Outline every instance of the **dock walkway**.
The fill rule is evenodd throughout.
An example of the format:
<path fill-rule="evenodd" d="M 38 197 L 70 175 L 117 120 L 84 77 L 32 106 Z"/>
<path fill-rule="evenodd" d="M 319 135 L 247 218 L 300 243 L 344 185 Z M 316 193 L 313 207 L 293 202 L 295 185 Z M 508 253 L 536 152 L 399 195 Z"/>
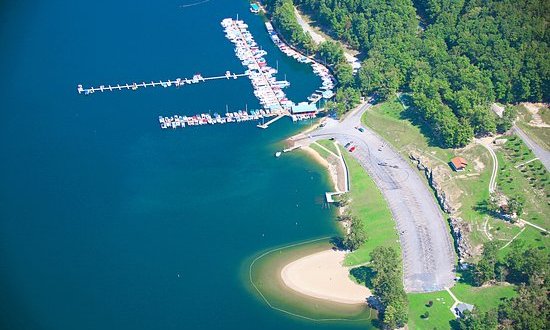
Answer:
<path fill-rule="evenodd" d="M 281 114 L 274 118 L 263 124 L 259 124 L 256 126 L 263 129 L 267 129 L 269 126 L 269 125 L 282 118 L 285 116 L 290 115 L 287 113 L 283 113 L 285 114 Z"/>
<path fill-rule="evenodd" d="M 136 82 L 130 84 L 126 83 L 113 85 L 101 85 L 98 87 L 93 87 L 85 88 L 80 84 L 76 87 L 79 94 L 83 93 L 86 95 L 99 92 L 128 90 L 137 90 L 138 88 L 157 87 L 161 86 L 164 87 L 180 87 L 189 84 L 194 84 L 213 80 L 226 79 L 236 79 L 240 77 L 248 76 L 247 72 L 238 74 L 227 71 L 225 75 L 207 77 L 203 77 L 199 74 L 195 75 L 191 78 L 179 78 L 172 80 L 163 81 L 163 80 L 147 82 L 135 83 Z"/>

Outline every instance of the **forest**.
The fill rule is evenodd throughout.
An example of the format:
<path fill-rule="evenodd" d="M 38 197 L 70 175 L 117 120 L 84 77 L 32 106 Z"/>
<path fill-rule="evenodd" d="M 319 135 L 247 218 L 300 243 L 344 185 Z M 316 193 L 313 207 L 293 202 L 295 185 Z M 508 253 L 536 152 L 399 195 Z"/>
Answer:
<path fill-rule="evenodd" d="M 462 147 L 469 143 L 473 137 L 495 132 L 500 127 L 510 126 L 490 111 L 491 102 L 514 103 L 525 101 L 550 101 L 550 51 L 547 24 L 550 14 L 550 2 L 542 0 L 470 0 L 293 0 L 267 0 L 268 7 L 273 14 L 274 22 L 287 39 L 309 52 L 317 51 L 318 58 L 326 58 L 327 50 L 335 45 L 315 47 L 298 25 L 292 9 L 294 4 L 310 16 L 332 37 L 361 52 L 364 57 L 361 68 L 357 75 L 351 77 L 342 57 L 336 56 L 337 62 L 331 64 L 337 78 L 343 78 L 336 96 L 339 113 L 350 110 L 358 99 L 356 92 L 366 95 L 378 95 L 382 100 L 399 92 L 406 92 L 412 95 L 417 116 L 431 127 L 432 139 L 445 147 Z"/>
<path fill-rule="evenodd" d="M 481 313 L 475 310 L 471 313 L 456 321 L 453 328 L 460 330 L 477 329 L 483 330 L 496 329 L 548 329 L 550 325 L 550 303 L 548 298 L 549 286 L 550 262 L 548 254 L 538 248 L 528 246 L 522 241 L 517 241 L 512 244 L 510 253 L 503 257 L 499 257 L 497 243 L 493 241 L 485 244 L 480 261 L 476 264 L 465 274 L 465 278 L 470 280 L 475 285 L 479 286 L 496 282 L 506 282 L 516 285 L 517 296 L 503 300 L 501 304 L 488 311 Z"/>

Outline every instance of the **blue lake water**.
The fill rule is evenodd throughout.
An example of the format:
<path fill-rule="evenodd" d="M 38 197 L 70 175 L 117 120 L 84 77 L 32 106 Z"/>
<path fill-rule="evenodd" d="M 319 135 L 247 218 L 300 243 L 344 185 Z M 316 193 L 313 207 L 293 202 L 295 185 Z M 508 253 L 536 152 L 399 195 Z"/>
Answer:
<path fill-rule="evenodd" d="M 267 63 L 278 68 L 292 84 L 286 94 L 295 101 L 304 100 L 320 84 L 307 65 L 300 64 L 278 52 L 268 38 L 261 17 L 249 14 L 247 1 L 214 0 L 189 7 L 180 7 L 194 1 L 47 1 L 4 2 L 0 11 L 0 74 L 1 123 L 0 248 L 0 320 L 3 329 L 281 329 L 340 328 L 343 324 L 322 324 L 300 321 L 271 310 L 248 292 L 240 275 L 242 263 L 257 252 L 273 246 L 334 234 L 333 211 L 323 208 L 322 198 L 330 183 L 322 168 L 297 152 L 277 159 L 272 154 L 283 147 L 282 140 L 305 126 L 283 119 L 265 131 L 250 123 L 167 130 L 160 130 L 157 115 L 188 114 L 259 106 L 248 79 L 216 81 L 179 88 L 157 88 L 78 95 L 75 88 L 80 82 L 86 86 L 190 77 L 198 71 L 205 76 L 244 71 L 220 25 L 220 19 L 238 15 L 247 22 L 257 42 L 269 52 Z"/>

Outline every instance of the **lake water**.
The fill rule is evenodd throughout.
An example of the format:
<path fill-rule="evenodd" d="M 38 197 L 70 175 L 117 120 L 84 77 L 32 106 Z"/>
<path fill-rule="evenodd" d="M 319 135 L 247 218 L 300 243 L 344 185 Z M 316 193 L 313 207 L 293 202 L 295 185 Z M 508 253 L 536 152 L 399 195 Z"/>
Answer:
<path fill-rule="evenodd" d="M 4 2 L 0 11 L 0 76 L 1 119 L 0 205 L 0 323 L 3 329 L 278 329 L 341 328 L 345 324 L 305 322 L 272 310 L 251 294 L 241 276 L 242 265 L 255 254 L 270 247 L 335 234 L 334 211 L 323 207 L 323 194 L 330 186 L 325 171 L 302 154 L 295 153 L 276 159 L 272 154 L 283 147 L 282 140 L 309 124 L 295 124 L 285 118 L 264 131 L 252 123 L 160 130 L 157 115 L 188 114 L 259 106 L 248 79 L 216 81 L 179 88 L 156 88 L 78 95 L 76 84 L 87 86 L 190 77 L 199 72 L 205 76 L 244 71 L 220 25 L 221 19 L 238 15 L 247 22 L 257 42 L 269 52 L 267 63 L 278 68 L 292 84 L 286 94 L 295 101 L 302 101 L 321 83 L 308 66 L 300 64 L 276 50 L 270 41 L 260 16 L 249 14 L 247 1 L 214 0 L 187 7 L 192 1 L 47 1 Z"/>

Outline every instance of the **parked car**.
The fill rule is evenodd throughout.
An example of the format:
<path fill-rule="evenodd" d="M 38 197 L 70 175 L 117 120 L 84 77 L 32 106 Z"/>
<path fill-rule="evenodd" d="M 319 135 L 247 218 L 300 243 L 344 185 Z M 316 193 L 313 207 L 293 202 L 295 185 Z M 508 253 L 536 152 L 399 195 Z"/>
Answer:
<path fill-rule="evenodd" d="M 349 149 L 349 152 L 352 152 L 356 150 L 356 148 L 357 147 L 353 146 Z"/>
<path fill-rule="evenodd" d="M 346 148 L 347 149 L 350 145 L 351 147 L 351 142 L 350 142 L 346 144 L 345 143 L 344 148 Z"/>
<path fill-rule="evenodd" d="M 364 128 L 360 127 L 357 129 L 361 132 L 364 132 L 365 131 Z"/>

